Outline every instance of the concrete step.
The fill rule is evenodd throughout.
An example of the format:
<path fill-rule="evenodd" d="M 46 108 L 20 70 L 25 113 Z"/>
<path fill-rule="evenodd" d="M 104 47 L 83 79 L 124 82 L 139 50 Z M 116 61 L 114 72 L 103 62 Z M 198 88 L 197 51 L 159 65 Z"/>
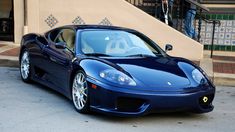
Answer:
<path fill-rule="evenodd" d="M 215 64 L 219 62 L 220 63 L 227 64 L 231 64 L 231 65 L 235 62 L 233 61 L 234 53 L 220 52 L 215 52 L 215 54 L 220 57 L 217 57 L 217 59 L 211 59 L 209 56 L 209 52 L 205 50 L 204 57 L 200 62 L 200 67 L 206 72 L 209 77 L 213 82 L 215 85 L 226 86 L 235 86 L 235 74 L 223 73 L 219 73 L 215 71 L 222 71 L 224 71 L 221 69 L 224 69 L 223 65 L 220 65 L 223 67 L 219 67 L 219 70 L 218 69 L 218 67 L 217 66 L 215 70 L 214 68 Z M 229 68 L 231 69 L 231 67 L 226 67 Z M 224 58 L 226 59 L 223 59 Z M 228 58 L 230 59 L 227 59 Z"/>
<path fill-rule="evenodd" d="M 19 67 L 19 62 L 18 61 L 8 60 L 0 60 L 0 66 L 3 67 Z"/>
<path fill-rule="evenodd" d="M 0 56 L 0 66 L 3 67 L 19 67 L 18 57 L 6 56 Z"/>
<path fill-rule="evenodd" d="M 214 84 L 218 86 L 235 86 L 235 74 L 230 74 L 218 73 L 214 73 Z"/>

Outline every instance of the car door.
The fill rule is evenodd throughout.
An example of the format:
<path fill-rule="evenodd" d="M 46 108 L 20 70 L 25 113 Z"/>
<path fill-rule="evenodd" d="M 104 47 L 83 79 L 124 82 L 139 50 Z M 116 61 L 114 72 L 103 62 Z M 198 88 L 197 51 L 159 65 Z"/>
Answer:
<path fill-rule="evenodd" d="M 45 63 L 44 68 L 46 70 L 47 76 L 47 80 L 48 82 L 53 84 L 58 91 L 63 92 L 68 92 L 69 90 L 69 77 L 71 69 L 71 63 L 74 56 L 74 54 L 73 52 L 75 48 L 74 39 L 75 41 L 75 30 L 68 28 L 64 28 L 59 31 L 55 38 L 48 40 L 51 40 L 46 48 L 44 48 L 44 53 L 46 61 L 46 65 Z M 56 44 L 58 44 L 65 43 L 67 48 L 62 49 L 60 48 L 56 48 Z"/>

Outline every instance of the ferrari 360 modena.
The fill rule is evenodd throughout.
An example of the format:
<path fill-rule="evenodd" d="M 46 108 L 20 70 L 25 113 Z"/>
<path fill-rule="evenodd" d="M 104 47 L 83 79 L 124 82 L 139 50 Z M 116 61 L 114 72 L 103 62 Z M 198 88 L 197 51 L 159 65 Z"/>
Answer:
<path fill-rule="evenodd" d="M 187 59 L 169 56 L 166 52 L 173 49 L 172 45 L 167 44 L 163 50 L 154 42 L 142 33 L 132 29 L 111 26 L 89 25 L 69 25 L 53 29 L 43 34 L 28 34 L 22 37 L 21 48 L 19 57 L 21 78 L 25 83 L 34 82 L 39 83 L 55 90 L 69 98 L 78 112 L 85 113 L 92 111 L 119 116 L 135 116 L 144 115 L 150 113 L 183 111 L 197 113 L 205 113 L 213 110 L 212 102 L 215 94 L 215 87 L 202 69 Z"/>

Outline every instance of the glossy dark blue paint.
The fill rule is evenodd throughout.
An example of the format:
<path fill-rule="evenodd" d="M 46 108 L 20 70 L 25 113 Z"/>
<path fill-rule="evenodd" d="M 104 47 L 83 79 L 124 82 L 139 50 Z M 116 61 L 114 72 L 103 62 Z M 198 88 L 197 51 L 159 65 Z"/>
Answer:
<path fill-rule="evenodd" d="M 71 99 L 71 85 L 75 72 L 82 69 L 87 75 L 87 79 L 90 87 L 92 83 L 98 86 L 96 90 L 89 87 L 90 99 L 90 106 L 92 110 L 104 113 L 122 116 L 130 116 L 143 115 L 152 112 L 175 111 L 194 111 L 202 113 L 213 111 L 213 105 L 209 103 L 208 107 L 204 108 L 199 104 L 199 98 L 208 95 L 212 96 L 210 100 L 213 100 L 215 92 L 215 87 L 207 77 L 207 84 L 197 84 L 192 77 L 191 71 L 196 68 L 203 72 L 200 68 L 188 60 L 181 58 L 170 57 L 168 55 L 156 57 L 92 57 L 83 55 L 77 45 L 74 54 L 68 51 L 57 49 L 47 36 L 52 31 L 48 31 L 45 35 L 41 36 L 37 34 L 29 34 L 24 36 L 21 43 L 21 51 L 26 48 L 29 52 L 31 61 L 32 80 L 36 81 L 53 89 L 61 93 Z M 136 81 L 137 85 L 135 86 L 122 86 L 108 82 L 100 77 L 99 73 L 106 69 L 116 69 L 128 75 Z M 122 98 L 125 97 L 144 100 L 142 104 L 138 109 L 127 111 L 119 110 L 117 107 L 117 102 L 118 98 Z M 134 32 L 137 34 L 142 34 L 134 30 L 116 27 L 96 26 L 67 26 L 59 28 L 71 28 L 77 31 L 76 43 L 79 43 L 79 31 L 90 29 L 101 30 L 105 29 L 116 30 L 124 30 L 130 32 Z"/>

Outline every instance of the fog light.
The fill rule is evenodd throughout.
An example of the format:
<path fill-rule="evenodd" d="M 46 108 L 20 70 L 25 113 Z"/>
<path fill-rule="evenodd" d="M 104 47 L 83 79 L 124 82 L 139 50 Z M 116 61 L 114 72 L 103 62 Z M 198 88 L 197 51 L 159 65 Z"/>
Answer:
<path fill-rule="evenodd" d="M 206 96 L 204 96 L 202 100 L 203 100 L 204 103 L 207 103 L 208 101 L 208 97 Z"/>

